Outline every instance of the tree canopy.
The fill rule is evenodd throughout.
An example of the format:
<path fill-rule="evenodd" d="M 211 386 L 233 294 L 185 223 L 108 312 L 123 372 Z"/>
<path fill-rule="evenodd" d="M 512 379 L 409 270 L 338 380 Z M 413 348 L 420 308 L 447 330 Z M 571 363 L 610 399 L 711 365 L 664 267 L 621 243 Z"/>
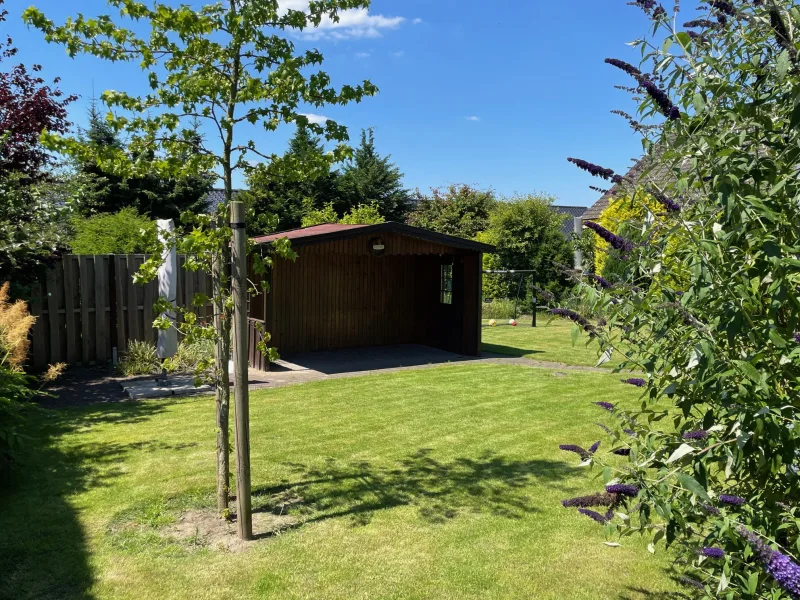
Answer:
<path fill-rule="evenodd" d="M 150 215 L 154 219 L 172 219 L 179 221 L 183 211 L 205 212 L 205 196 L 211 189 L 215 177 L 211 172 L 189 173 L 177 176 L 154 172 L 146 172 L 135 175 L 117 174 L 106 165 L 100 164 L 93 158 L 79 158 L 76 162 L 77 171 L 89 182 L 83 209 L 92 213 L 115 213 L 127 208 L 133 208 L 137 213 Z M 95 155 L 104 155 L 107 151 L 127 153 L 127 149 L 114 129 L 97 107 L 94 100 L 89 107 L 89 126 L 80 136 L 83 144 L 92 148 Z M 180 154 L 186 161 L 192 147 L 188 145 Z M 200 134 L 195 132 L 196 145 L 200 145 Z"/>
<path fill-rule="evenodd" d="M 360 144 L 356 149 L 352 158 L 346 162 L 338 182 L 339 198 L 333 201 L 335 209 L 341 215 L 360 205 L 376 204 L 380 213 L 386 220 L 401 222 L 405 220 L 410 207 L 410 195 L 401 183 L 403 175 L 395 164 L 391 162 L 391 156 L 380 157 L 375 147 L 374 131 L 371 129 L 362 131 Z"/>
<path fill-rule="evenodd" d="M 67 106 L 75 100 L 76 96 L 64 96 L 59 88 L 48 85 L 43 78 L 34 74 L 41 71 L 41 66 L 35 63 L 30 70 L 21 63 L 0 72 L 0 175 L 5 176 L 14 173 L 26 175 L 30 181 L 41 176 L 43 167 L 52 161 L 47 149 L 40 144 L 40 135 L 43 131 L 58 134 L 66 133 L 70 125 L 67 119 Z M 7 62 L 15 57 L 18 51 L 13 45 L 12 39 L 8 37 L 0 46 L 0 63 Z M 0 23 L 5 22 L 8 12 L 3 7 L 4 0 L 0 0 Z M 52 85 L 60 83 L 57 78 Z"/>
<path fill-rule="evenodd" d="M 534 270 L 534 284 L 541 288 L 560 297 L 567 288 L 568 281 L 563 272 L 563 267 L 571 263 L 572 243 L 561 231 L 565 215 L 552 211 L 553 197 L 532 194 L 527 196 L 518 196 L 497 203 L 489 217 L 488 227 L 477 236 L 479 240 L 496 246 L 497 252 L 483 256 L 485 269 L 508 270 Z M 511 297 L 517 292 L 511 288 L 518 282 L 515 277 L 492 276 L 485 283 L 485 294 L 490 297 Z"/>
<path fill-rule="evenodd" d="M 285 154 L 267 164 L 259 164 L 248 173 L 248 191 L 244 193 L 243 199 L 253 210 L 256 219 L 251 228 L 253 233 L 268 233 L 271 224 L 263 223 L 262 215 L 274 215 L 278 220 L 273 226 L 283 230 L 299 227 L 308 210 L 320 209 L 330 203 L 335 203 L 338 196 L 337 184 L 338 172 L 331 170 L 332 156 L 325 153 L 321 138 L 306 127 L 298 126 Z"/>
<path fill-rule="evenodd" d="M 431 196 L 425 196 L 417 190 L 415 194 L 413 211 L 409 214 L 408 223 L 414 226 L 426 228 L 441 233 L 470 239 L 474 239 L 477 234 L 488 227 L 490 214 L 498 203 L 493 190 L 479 190 L 467 184 L 451 184 L 444 190 L 437 188 L 431 189 Z"/>

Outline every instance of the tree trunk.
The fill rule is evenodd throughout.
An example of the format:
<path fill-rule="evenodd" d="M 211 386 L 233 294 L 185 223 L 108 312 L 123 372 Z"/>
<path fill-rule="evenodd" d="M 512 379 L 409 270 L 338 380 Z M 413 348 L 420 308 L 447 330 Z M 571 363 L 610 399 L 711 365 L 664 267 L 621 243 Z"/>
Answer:
<path fill-rule="evenodd" d="M 217 433 L 216 448 L 217 484 L 217 509 L 221 514 L 229 508 L 230 472 L 230 447 L 229 424 L 230 395 L 229 364 L 231 354 L 230 339 L 230 311 L 226 308 L 223 295 L 230 279 L 230 251 L 225 247 L 214 259 L 212 267 L 212 279 L 214 303 L 214 323 L 217 339 L 215 346 L 215 362 L 216 420 Z"/>

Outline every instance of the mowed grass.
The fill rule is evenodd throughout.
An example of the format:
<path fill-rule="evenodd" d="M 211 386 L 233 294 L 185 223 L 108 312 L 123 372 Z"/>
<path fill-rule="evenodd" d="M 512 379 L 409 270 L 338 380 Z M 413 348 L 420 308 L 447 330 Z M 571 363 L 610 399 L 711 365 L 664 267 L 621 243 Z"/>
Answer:
<path fill-rule="evenodd" d="M 171 401 L 157 400 L 66 409 L 33 419 L 30 432 L 44 442 L 29 441 L 26 464 L 14 481 L 4 483 L 0 506 L 0 598 L 192 599 L 247 598 L 303 599 L 467 599 L 510 598 L 562 599 L 657 598 L 674 587 L 665 571 L 669 559 L 662 550 L 651 556 L 643 539 L 624 539 L 620 548 L 605 545 L 601 526 L 559 503 L 562 499 L 599 490 L 603 485 L 573 455 L 558 451 L 558 443 L 590 444 L 604 435 L 592 422 L 609 419 L 592 401 L 635 401 L 638 395 L 612 375 L 487 364 L 451 366 L 313 383 L 251 393 L 252 474 L 255 509 L 294 516 L 299 524 L 235 554 L 212 549 L 199 540 L 177 542 L 162 531 L 187 508 L 212 508 L 214 484 L 214 401 L 208 397 Z"/>
<path fill-rule="evenodd" d="M 599 359 L 599 345 L 581 331 L 573 346 L 572 341 L 573 323 L 563 318 L 554 318 L 550 315 L 538 314 L 537 327 L 531 327 L 531 317 L 520 317 L 516 327 L 508 325 L 506 321 L 497 320 L 498 325 L 494 327 L 485 326 L 490 322 L 484 319 L 482 333 L 482 351 L 517 357 L 523 357 L 541 361 L 556 362 L 573 366 L 595 366 Z M 601 365 L 610 368 L 619 365 L 618 357 L 613 356 L 611 360 Z"/>

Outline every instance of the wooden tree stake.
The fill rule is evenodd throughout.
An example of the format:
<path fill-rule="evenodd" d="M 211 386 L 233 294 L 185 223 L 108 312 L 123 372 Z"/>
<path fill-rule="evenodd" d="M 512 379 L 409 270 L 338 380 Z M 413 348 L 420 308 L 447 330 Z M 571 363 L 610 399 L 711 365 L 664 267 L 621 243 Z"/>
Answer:
<path fill-rule="evenodd" d="M 245 540 L 252 539 L 252 523 L 249 424 L 248 353 L 247 275 L 246 237 L 245 224 L 245 208 L 242 202 L 232 201 L 231 205 L 232 251 L 232 291 L 234 307 L 234 394 L 235 420 L 235 442 L 237 489 L 237 526 L 239 537 Z"/>

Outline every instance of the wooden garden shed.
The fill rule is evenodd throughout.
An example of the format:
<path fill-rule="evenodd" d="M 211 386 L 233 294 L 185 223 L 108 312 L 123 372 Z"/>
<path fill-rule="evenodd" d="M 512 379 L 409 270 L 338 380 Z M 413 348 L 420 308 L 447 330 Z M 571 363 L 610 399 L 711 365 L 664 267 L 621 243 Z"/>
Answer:
<path fill-rule="evenodd" d="M 481 341 L 481 291 L 482 253 L 495 251 L 493 246 L 393 222 L 371 225 L 324 224 L 254 238 L 257 244 L 270 244 L 280 238 L 289 238 L 298 256 L 295 262 L 276 257 L 268 278 L 271 292 L 251 301 L 250 321 L 261 321 L 272 336 L 271 344 L 285 357 L 300 352 L 405 344 L 421 344 L 464 355 L 479 356 Z M 251 352 L 251 361 L 255 367 L 266 368 L 263 360 Z"/>

